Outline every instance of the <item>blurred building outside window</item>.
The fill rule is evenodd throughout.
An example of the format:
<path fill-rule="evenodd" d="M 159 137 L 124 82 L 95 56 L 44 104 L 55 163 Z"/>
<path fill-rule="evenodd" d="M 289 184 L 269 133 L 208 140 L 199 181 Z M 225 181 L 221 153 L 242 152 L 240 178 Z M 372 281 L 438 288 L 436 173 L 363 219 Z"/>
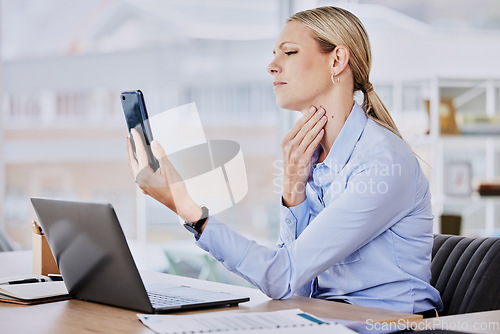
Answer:
<path fill-rule="evenodd" d="M 113 203 L 128 239 L 153 244 L 172 243 L 179 247 L 179 239 L 192 246 L 192 238 L 179 224 L 176 216 L 137 190 L 126 161 L 125 140 L 127 133 L 119 99 L 120 91 L 142 89 L 150 115 L 190 102 L 196 102 L 207 138 L 234 140 L 241 145 L 247 168 L 249 192 L 242 202 L 218 216 L 229 226 L 268 245 L 274 244 L 279 228 L 279 174 L 274 166 L 281 157 L 279 143 L 299 114 L 279 109 L 275 103 L 271 78 L 265 68 L 271 60 L 275 39 L 288 16 L 295 11 L 316 6 L 337 4 L 353 11 L 364 23 L 372 40 L 373 62 L 372 83 L 393 116 L 404 136 L 417 143 L 429 126 L 429 118 L 423 102 L 430 94 L 429 80 L 437 76 L 484 75 L 489 64 L 482 64 L 476 72 L 469 68 L 463 69 L 458 41 L 466 39 L 485 45 L 498 36 L 498 26 L 487 32 L 463 28 L 458 34 L 454 29 L 438 28 L 390 9 L 388 1 L 288 1 L 284 0 L 230 1 L 92 0 L 84 2 L 62 1 L 25 1 L 1 0 L 1 48 L 0 85 L 2 91 L 0 125 L 0 172 L 3 202 L 0 208 L 0 227 L 19 249 L 30 249 L 30 221 L 36 217 L 29 203 L 29 197 L 37 196 Z M 418 146 L 416 152 L 424 159 L 429 157 L 428 148 Z M 163 262 L 157 261 L 150 266 L 162 270 Z M 423 166 L 432 183 L 432 169 Z M 402 11 L 413 6 L 409 0 L 407 7 L 398 5 Z M 422 50 L 434 53 L 427 56 Z"/>

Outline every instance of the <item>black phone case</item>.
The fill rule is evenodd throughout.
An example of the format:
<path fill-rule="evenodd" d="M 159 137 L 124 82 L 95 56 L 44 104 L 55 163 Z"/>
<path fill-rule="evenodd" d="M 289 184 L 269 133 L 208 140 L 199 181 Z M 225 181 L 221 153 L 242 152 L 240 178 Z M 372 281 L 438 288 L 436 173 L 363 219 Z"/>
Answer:
<path fill-rule="evenodd" d="M 134 128 L 139 132 L 148 157 L 148 162 L 151 168 L 155 171 L 159 168 L 159 163 L 152 153 L 150 145 L 153 139 L 153 137 L 149 122 L 147 111 L 142 91 L 138 90 L 136 91 L 132 91 L 122 92 L 120 96 L 129 132 Z M 131 136 L 134 153 L 136 152 L 135 145 L 132 136 Z"/>

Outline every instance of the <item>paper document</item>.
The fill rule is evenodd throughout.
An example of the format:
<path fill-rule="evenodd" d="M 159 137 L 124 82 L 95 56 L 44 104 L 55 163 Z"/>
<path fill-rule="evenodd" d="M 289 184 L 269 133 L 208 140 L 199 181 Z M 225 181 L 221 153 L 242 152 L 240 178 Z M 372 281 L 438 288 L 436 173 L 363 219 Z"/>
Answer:
<path fill-rule="evenodd" d="M 196 333 L 219 332 L 231 333 L 236 331 L 267 333 L 274 333 L 278 332 L 287 333 L 304 333 L 304 327 L 308 327 L 306 332 L 315 333 L 356 333 L 345 327 L 339 324 L 326 323 L 317 318 L 298 309 L 270 312 L 248 313 L 222 312 L 218 312 L 190 315 L 153 315 L 139 314 L 137 315 L 144 325 L 145 325 L 155 332 L 161 334 L 179 334 Z"/>

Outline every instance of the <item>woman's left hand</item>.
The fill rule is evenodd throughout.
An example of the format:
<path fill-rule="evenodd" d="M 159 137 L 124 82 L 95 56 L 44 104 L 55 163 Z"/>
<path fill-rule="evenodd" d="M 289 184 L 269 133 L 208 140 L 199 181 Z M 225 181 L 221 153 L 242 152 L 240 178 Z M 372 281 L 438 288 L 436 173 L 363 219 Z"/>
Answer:
<path fill-rule="evenodd" d="M 163 204 L 176 213 L 184 220 L 192 222 L 198 221 L 202 214 L 202 210 L 192 199 L 188 193 L 183 179 L 168 159 L 165 152 L 161 146 L 157 141 L 152 141 L 151 146 L 153 154 L 160 163 L 160 166 L 155 173 L 148 163 L 148 159 L 144 145 L 138 132 L 133 128 L 131 132 L 133 137 L 136 150 L 137 160 L 134 156 L 131 139 L 127 136 L 127 145 L 129 162 L 136 182 L 143 192 Z"/>

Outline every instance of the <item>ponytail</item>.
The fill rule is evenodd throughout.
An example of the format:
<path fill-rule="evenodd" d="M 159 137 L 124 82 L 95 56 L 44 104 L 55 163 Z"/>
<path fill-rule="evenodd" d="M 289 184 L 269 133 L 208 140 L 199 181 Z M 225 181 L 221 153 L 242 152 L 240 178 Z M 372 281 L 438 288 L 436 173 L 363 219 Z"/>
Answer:
<path fill-rule="evenodd" d="M 396 125 L 386 107 L 378 95 L 373 89 L 372 84 L 368 82 L 360 89 L 364 95 L 362 107 L 365 112 L 367 116 L 380 125 L 386 128 L 395 134 L 402 139 L 403 139 Z"/>

